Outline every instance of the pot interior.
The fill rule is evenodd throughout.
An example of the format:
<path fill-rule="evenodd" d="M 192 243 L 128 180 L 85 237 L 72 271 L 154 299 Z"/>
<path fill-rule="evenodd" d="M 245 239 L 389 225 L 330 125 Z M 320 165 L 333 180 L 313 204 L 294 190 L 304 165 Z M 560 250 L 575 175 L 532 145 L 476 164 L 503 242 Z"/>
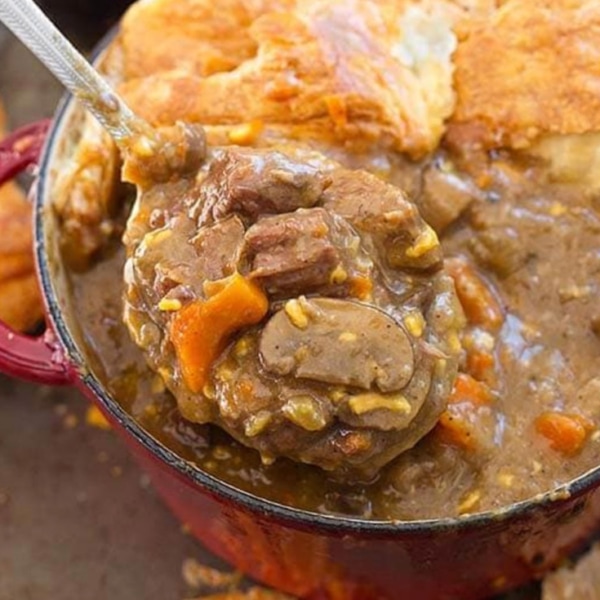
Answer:
<path fill-rule="evenodd" d="M 427 530 L 486 526 L 490 521 L 527 513 L 544 504 L 558 502 L 597 485 L 600 479 L 600 468 L 593 469 L 569 483 L 530 500 L 523 501 L 496 511 L 455 518 L 416 520 L 407 522 L 368 520 L 359 518 L 323 515 L 287 507 L 278 502 L 261 499 L 251 493 L 239 489 L 214 477 L 207 472 L 195 467 L 148 432 L 120 405 L 102 383 L 104 367 L 82 325 L 81 315 L 74 299 L 74 285 L 71 271 L 66 266 L 61 256 L 58 219 L 51 205 L 56 192 L 57 181 L 71 157 L 78 140 L 78 135 L 83 119 L 83 110 L 67 97 L 59 108 L 43 155 L 36 202 L 38 263 L 45 296 L 48 303 L 51 323 L 67 352 L 69 359 L 87 387 L 91 389 L 106 410 L 149 450 L 182 474 L 191 482 L 256 510 L 267 511 L 293 521 L 329 528 L 396 534 L 400 531 L 416 531 L 423 528 Z"/>

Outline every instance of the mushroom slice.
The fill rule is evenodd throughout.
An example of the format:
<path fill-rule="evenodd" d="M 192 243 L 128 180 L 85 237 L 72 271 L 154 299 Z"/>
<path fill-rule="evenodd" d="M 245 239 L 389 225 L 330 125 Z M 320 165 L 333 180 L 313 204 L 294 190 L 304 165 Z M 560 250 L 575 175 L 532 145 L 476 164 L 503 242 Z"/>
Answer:
<path fill-rule="evenodd" d="M 275 375 L 290 375 L 336 385 L 353 386 L 369 391 L 374 385 L 383 392 L 392 392 L 402 389 L 410 382 L 414 369 L 414 353 L 410 337 L 399 324 L 382 311 L 372 306 L 353 301 L 325 298 L 306 299 L 302 298 L 288 301 L 283 310 L 276 313 L 265 326 L 260 341 L 260 353 L 264 367 Z"/>

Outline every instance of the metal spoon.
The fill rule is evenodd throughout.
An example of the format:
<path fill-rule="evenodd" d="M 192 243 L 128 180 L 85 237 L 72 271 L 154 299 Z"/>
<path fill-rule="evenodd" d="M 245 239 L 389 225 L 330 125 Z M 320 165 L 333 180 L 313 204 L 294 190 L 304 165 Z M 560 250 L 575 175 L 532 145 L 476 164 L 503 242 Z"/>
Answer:
<path fill-rule="evenodd" d="M 0 0 L 0 19 L 48 68 L 74 96 L 78 98 L 109 133 L 121 149 L 126 149 L 133 138 L 145 137 L 154 138 L 155 132 L 146 121 L 135 115 L 127 105 L 90 64 L 72 45 L 32 0 Z"/>
<path fill-rule="evenodd" d="M 88 109 L 111 136 L 123 154 L 126 166 L 123 172 L 123 179 L 143 187 L 154 182 L 168 180 L 172 175 L 193 172 L 203 160 L 206 149 L 203 129 L 199 126 L 179 123 L 169 131 L 159 132 L 143 119 L 136 115 L 116 92 L 83 57 L 53 24 L 32 0 L 0 0 L 0 19 L 48 68 L 79 101 Z"/>

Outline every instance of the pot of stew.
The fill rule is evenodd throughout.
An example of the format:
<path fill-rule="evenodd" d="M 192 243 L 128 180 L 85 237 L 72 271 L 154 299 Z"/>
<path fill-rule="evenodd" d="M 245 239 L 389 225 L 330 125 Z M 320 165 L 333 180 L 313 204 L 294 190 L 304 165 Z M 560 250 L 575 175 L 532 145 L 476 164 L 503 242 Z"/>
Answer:
<path fill-rule="evenodd" d="M 513 116 L 494 114 L 492 101 L 476 106 L 483 89 L 506 94 L 504 74 L 487 67 L 484 83 L 472 67 L 498 27 L 521 28 L 526 18 L 509 1 L 503 19 L 488 7 L 475 26 L 455 7 L 440 15 L 419 6 L 398 10 L 398 31 L 381 2 L 309 3 L 304 6 L 236 8 L 228 21 L 206 1 L 196 14 L 159 1 L 135 4 L 102 46 L 97 63 L 136 111 L 170 139 L 180 139 L 190 157 L 177 172 L 165 171 L 165 161 L 141 149 L 123 161 L 112 142 L 70 97 L 64 100 L 51 123 L 26 128 L 3 142 L 2 182 L 36 161 L 45 134 L 35 189 L 35 247 L 39 278 L 47 309 L 47 332 L 40 338 L 26 338 L 1 325 L 0 369 L 41 383 L 74 385 L 95 402 L 143 466 L 172 512 L 211 550 L 256 579 L 301 598 L 455 600 L 481 599 L 501 593 L 542 575 L 583 544 L 600 520 L 600 317 L 594 301 L 600 285 L 600 227 L 595 180 L 586 169 L 595 159 L 595 134 L 571 131 L 568 119 L 558 128 L 520 118 L 529 99 L 526 72 L 520 90 L 510 89 Z M 502 60 L 517 61 L 522 50 L 515 41 Z M 582 52 L 577 37 L 560 52 Z M 544 27 L 575 20 L 549 18 Z M 459 20 L 471 35 L 458 38 Z M 548 99 L 560 95 L 551 84 Z"/>

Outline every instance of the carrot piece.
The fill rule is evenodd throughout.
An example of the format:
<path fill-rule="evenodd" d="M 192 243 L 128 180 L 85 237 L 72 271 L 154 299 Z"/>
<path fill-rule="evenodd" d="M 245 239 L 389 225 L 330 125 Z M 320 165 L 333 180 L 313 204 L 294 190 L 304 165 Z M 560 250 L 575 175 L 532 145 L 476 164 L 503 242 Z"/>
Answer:
<path fill-rule="evenodd" d="M 473 424 L 462 415 L 457 413 L 453 409 L 448 409 L 440 416 L 436 430 L 438 439 L 444 443 L 454 445 L 467 450 L 471 451 L 475 449 L 475 439 L 473 435 Z"/>
<path fill-rule="evenodd" d="M 466 369 L 476 380 L 487 380 L 494 365 L 494 357 L 490 352 L 475 351 L 467 353 L 467 360 Z"/>
<path fill-rule="evenodd" d="M 268 300 L 264 292 L 254 283 L 236 273 L 224 281 L 224 285 L 216 293 L 206 300 L 198 300 L 179 310 L 174 316 L 170 329 L 170 335 L 185 383 L 192 392 L 199 393 L 207 382 L 211 365 L 225 348 L 231 335 L 239 329 L 260 322 L 268 311 Z"/>
<path fill-rule="evenodd" d="M 579 452 L 582 448 L 589 432 L 594 427 L 588 420 L 579 415 L 560 413 L 562 412 L 544 412 L 535 419 L 534 424 L 536 431 L 548 440 L 551 448 L 566 455 L 573 455 Z"/>
<path fill-rule="evenodd" d="M 493 397 L 487 385 L 476 380 L 469 375 L 460 372 L 455 381 L 454 388 L 448 400 L 448 405 L 445 411 L 440 416 L 436 430 L 437 435 L 440 441 L 461 447 L 466 450 L 473 451 L 478 443 L 474 432 L 477 425 L 477 410 L 482 407 L 489 406 Z"/>
<path fill-rule="evenodd" d="M 466 402 L 476 406 L 485 406 L 491 404 L 492 396 L 490 390 L 487 385 L 475 379 L 470 375 L 463 373 L 459 373 L 456 378 L 452 392 L 448 400 L 448 404 L 454 404 Z"/>
<path fill-rule="evenodd" d="M 447 259 L 446 264 L 449 273 L 454 279 L 457 294 L 469 323 L 482 326 L 495 332 L 503 325 L 504 317 L 501 307 L 489 287 L 467 263 L 460 259 Z"/>

